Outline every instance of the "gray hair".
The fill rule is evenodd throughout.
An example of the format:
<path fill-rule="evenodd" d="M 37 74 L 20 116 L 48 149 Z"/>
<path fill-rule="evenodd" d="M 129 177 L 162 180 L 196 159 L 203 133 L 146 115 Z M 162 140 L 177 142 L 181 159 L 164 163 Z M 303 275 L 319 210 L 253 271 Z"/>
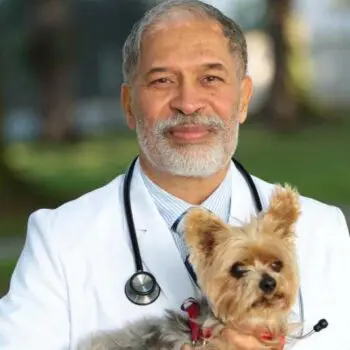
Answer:
<path fill-rule="evenodd" d="M 225 37 L 229 39 L 229 48 L 239 59 L 239 67 L 240 76 L 245 76 L 247 69 L 247 46 L 245 37 L 240 27 L 233 21 L 216 8 L 199 0 L 167 0 L 150 9 L 139 21 L 135 23 L 123 47 L 123 78 L 126 83 L 131 83 L 135 77 L 139 62 L 141 50 L 141 46 L 142 38 L 146 31 L 166 17 L 170 12 L 173 13 L 177 11 L 188 13 L 214 21 L 221 25 Z"/>

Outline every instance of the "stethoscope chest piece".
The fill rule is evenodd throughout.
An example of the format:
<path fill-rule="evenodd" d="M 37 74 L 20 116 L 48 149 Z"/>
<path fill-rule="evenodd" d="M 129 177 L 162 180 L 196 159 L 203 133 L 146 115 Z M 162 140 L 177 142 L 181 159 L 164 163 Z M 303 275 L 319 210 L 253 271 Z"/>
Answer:
<path fill-rule="evenodd" d="M 160 288 L 155 279 L 153 275 L 147 272 L 143 271 L 139 271 L 134 273 L 127 282 L 125 286 L 125 293 L 128 299 L 132 302 L 138 305 L 148 305 L 154 302 L 158 297 L 160 293 Z"/>

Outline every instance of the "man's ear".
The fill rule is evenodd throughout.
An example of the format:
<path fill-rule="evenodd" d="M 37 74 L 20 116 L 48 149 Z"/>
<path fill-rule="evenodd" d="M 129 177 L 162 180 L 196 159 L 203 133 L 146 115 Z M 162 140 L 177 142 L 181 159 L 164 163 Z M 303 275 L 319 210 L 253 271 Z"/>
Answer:
<path fill-rule="evenodd" d="M 251 78 L 247 75 L 245 75 L 241 82 L 240 87 L 240 99 L 238 115 L 238 121 L 240 124 L 244 123 L 247 117 L 249 104 L 252 95 L 253 89 L 253 83 Z"/>
<path fill-rule="evenodd" d="M 131 86 L 125 83 L 123 83 L 121 87 L 121 98 L 122 106 L 126 120 L 127 124 L 129 128 L 134 130 L 136 127 L 136 120 L 133 112 L 132 103 L 132 90 Z"/>

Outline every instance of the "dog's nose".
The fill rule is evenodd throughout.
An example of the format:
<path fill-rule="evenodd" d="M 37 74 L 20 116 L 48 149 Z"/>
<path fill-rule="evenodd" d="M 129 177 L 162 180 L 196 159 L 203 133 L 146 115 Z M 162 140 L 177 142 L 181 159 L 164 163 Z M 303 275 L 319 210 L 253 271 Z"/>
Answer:
<path fill-rule="evenodd" d="M 266 294 L 273 292 L 276 287 L 276 281 L 274 278 L 267 274 L 263 274 L 262 278 L 259 284 L 260 289 L 265 293 L 268 293 Z"/>

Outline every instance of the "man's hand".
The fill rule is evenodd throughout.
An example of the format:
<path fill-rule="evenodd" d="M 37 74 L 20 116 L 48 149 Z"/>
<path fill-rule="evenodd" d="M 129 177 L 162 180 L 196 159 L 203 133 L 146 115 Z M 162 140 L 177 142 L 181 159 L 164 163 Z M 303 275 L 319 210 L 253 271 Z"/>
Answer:
<path fill-rule="evenodd" d="M 238 350 L 260 350 L 265 347 L 264 346 L 262 342 L 258 339 L 255 337 L 251 335 L 241 334 L 234 330 L 227 328 L 225 328 L 221 333 L 222 338 L 227 342 L 236 346 Z M 278 344 L 271 349 L 275 350 L 283 350 L 284 347 L 284 343 L 279 343 L 281 344 Z"/>
<path fill-rule="evenodd" d="M 221 333 L 222 338 L 227 342 L 233 345 L 239 350 L 260 350 L 263 348 L 263 344 L 255 337 L 250 335 L 240 334 L 236 331 L 231 329 L 225 328 Z M 190 350 L 195 349 L 189 345 L 184 345 L 180 350 Z M 285 344 L 280 344 L 273 349 L 275 350 L 283 350 Z"/>

